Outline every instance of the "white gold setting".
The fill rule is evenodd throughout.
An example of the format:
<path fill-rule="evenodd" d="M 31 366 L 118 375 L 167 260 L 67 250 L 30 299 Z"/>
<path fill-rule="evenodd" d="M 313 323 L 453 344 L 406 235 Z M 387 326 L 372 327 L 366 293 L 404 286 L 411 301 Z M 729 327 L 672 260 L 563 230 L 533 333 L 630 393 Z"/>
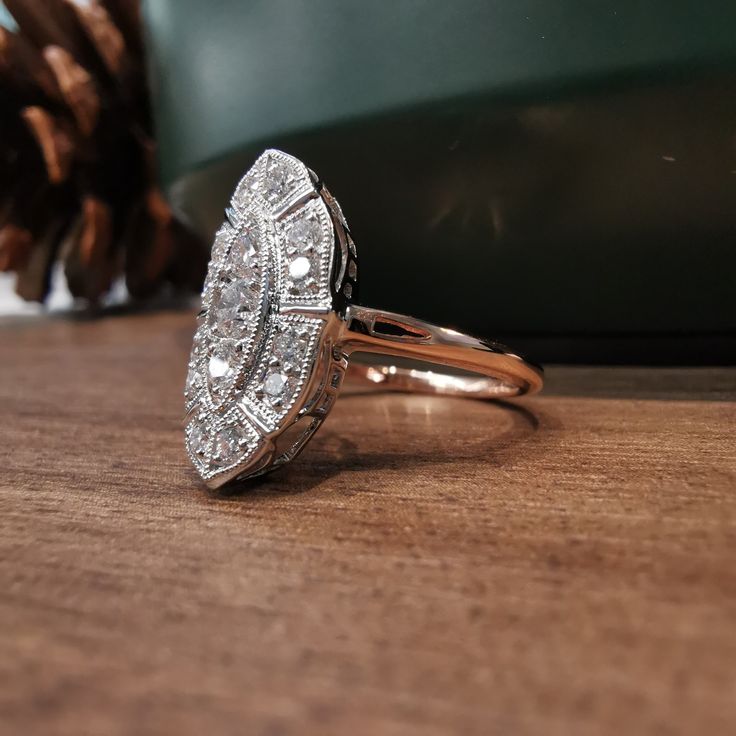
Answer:
<path fill-rule="evenodd" d="M 330 291 L 329 277 L 334 238 L 332 222 L 324 202 L 320 199 L 313 199 L 294 211 L 277 223 L 277 237 L 283 245 L 282 277 L 284 301 L 304 305 L 317 305 L 327 308 L 331 307 L 332 301 Z"/>
<path fill-rule="evenodd" d="M 270 327 L 268 341 L 260 362 L 252 373 L 239 402 L 241 409 L 248 415 L 258 420 L 263 426 L 272 431 L 278 427 L 280 421 L 294 404 L 309 376 L 324 323 L 322 319 L 313 319 L 302 315 L 288 314 L 279 316 Z"/>
<path fill-rule="evenodd" d="M 328 206 L 319 195 L 311 174 L 301 162 L 279 151 L 266 151 L 236 187 L 227 218 L 216 235 L 202 298 L 202 309 L 190 359 L 185 392 L 187 413 L 186 444 L 190 459 L 204 480 L 216 487 L 230 478 L 233 470 L 249 463 L 257 455 L 272 455 L 276 449 L 273 440 L 297 406 L 312 374 L 319 346 L 333 302 L 330 280 L 336 235 Z"/>
<path fill-rule="evenodd" d="M 339 392 L 352 351 L 400 355 L 477 372 L 481 378 L 437 380 L 444 374 L 382 366 L 364 369 L 362 378 L 386 388 L 495 398 L 536 391 L 541 387 L 541 371 L 494 342 L 474 338 L 412 318 L 355 305 L 358 272 L 355 246 L 338 203 L 304 164 L 281 151 L 269 150 L 263 153 L 237 185 L 223 224 L 215 236 L 185 383 L 186 446 L 191 462 L 206 484 L 214 489 L 231 480 L 263 474 L 293 459 L 327 416 Z"/>

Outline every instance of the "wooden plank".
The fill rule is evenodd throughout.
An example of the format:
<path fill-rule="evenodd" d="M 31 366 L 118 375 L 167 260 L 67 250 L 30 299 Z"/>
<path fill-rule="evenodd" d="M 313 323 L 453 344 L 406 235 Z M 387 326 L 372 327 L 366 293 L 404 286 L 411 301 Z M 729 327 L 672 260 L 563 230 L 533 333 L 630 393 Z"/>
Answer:
<path fill-rule="evenodd" d="M 184 456 L 181 433 L 182 387 L 193 322 L 191 315 L 173 313 L 86 320 L 57 320 L 5 325 L 0 332 L 0 461 L 0 731 L 15 734 L 241 734 L 732 733 L 736 719 L 736 547 L 736 370 L 550 369 L 548 393 L 507 406 L 453 399 L 347 392 L 298 462 L 230 497 L 202 490 Z"/>

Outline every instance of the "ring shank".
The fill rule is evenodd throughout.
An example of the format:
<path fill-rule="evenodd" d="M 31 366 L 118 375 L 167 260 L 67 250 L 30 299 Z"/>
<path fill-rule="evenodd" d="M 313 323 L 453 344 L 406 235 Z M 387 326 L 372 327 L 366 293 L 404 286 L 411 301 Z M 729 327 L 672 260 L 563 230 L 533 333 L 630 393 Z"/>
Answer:
<path fill-rule="evenodd" d="M 498 343 L 475 337 L 400 314 L 349 304 L 338 347 L 348 355 L 355 352 L 391 355 L 469 372 L 471 376 L 386 365 L 351 365 L 351 373 L 375 385 L 394 390 L 482 398 L 503 398 L 539 392 L 543 384 L 543 370 Z"/>
<path fill-rule="evenodd" d="M 385 390 L 484 399 L 496 399 L 507 398 L 520 395 L 518 387 L 500 379 L 484 376 L 475 376 L 471 377 L 393 365 L 368 364 L 350 361 L 348 375 L 353 378 Z"/>

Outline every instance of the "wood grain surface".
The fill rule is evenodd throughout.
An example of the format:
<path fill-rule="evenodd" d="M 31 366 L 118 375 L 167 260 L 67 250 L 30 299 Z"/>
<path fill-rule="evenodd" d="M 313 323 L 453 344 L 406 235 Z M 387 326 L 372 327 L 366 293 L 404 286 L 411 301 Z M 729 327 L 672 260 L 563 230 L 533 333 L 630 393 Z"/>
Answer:
<path fill-rule="evenodd" d="M 505 406 L 464 400 L 345 392 L 323 428 L 294 465 L 229 496 L 207 493 L 199 484 L 181 448 L 182 388 L 193 323 L 191 314 L 165 313 L 77 321 L 60 319 L 4 325 L 0 330 L 0 461 L 0 730 L 4 734 L 270 734 L 734 734 L 736 723 L 736 370 L 551 369 L 545 394 Z"/>

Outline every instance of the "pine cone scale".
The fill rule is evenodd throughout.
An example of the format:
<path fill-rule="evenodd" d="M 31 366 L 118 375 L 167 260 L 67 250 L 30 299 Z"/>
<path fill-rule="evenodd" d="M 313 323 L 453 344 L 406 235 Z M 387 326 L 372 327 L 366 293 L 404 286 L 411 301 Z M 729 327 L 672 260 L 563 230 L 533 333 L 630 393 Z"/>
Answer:
<path fill-rule="evenodd" d="M 156 294 L 166 283 L 176 289 L 196 290 L 201 286 L 206 266 L 206 248 L 173 216 L 156 183 L 155 147 L 145 80 L 138 0 L 93 0 L 82 5 L 68 0 L 6 0 L 5 5 L 18 24 L 18 31 L 0 30 L 0 182 L 9 182 L 0 189 L 0 269 L 17 271 L 16 289 L 25 299 L 43 300 L 47 295 L 54 263 L 61 261 L 71 293 L 93 304 L 103 297 L 116 278 L 124 277 L 131 295 L 138 298 Z"/>

